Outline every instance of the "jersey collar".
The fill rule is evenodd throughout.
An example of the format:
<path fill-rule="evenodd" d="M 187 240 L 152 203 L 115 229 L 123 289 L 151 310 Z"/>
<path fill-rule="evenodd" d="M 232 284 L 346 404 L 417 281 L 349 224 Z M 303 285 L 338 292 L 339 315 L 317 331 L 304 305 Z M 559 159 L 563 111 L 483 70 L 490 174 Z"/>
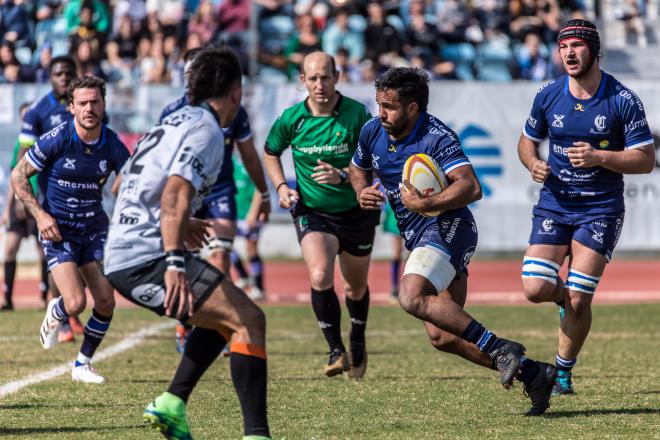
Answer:
<path fill-rule="evenodd" d="M 336 91 L 335 93 L 340 97 L 337 101 L 337 102 L 332 111 L 332 116 L 334 116 L 338 115 L 340 106 L 341 106 L 343 100 L 343 96 L 340 92 Z M 314 116 L 311 109 L 308 104 L 309 97 L 308 97 L 302 102 L 304 103 L 304 107 L 306 111 L 309 115 Z M 319 116 L 322 117 L 327 117 L 325 116 Z"/>
<path fill-rule="evenodd" d="M 222 126 L 220 118 L 216 111 L 206 102 L 204 102 L 198 105 L 198 106 L 203 108 L 210 112 L 218 124 L 218 125 L 222 130 Z"/>
<path fill-rule="evenodd" d="M 72 119 L 70 123 L 71 125 L 71 130 L 73 133 L 73 137 L 75 142 L 77 142 L 90 146 L 97 146 L 105 144 L 106 130 L 105 124 L 102 123 L 102 126 L 101 135 L 97 141 L 93 144 L 89 144 L 81 140 L 78 135 L 75 129 L 74 119 L 73 121 Z"/>
<path fill-rule="evenodd" d="M 589 98 L 585 99 L 579 99 L 572 95 L 569 88 L 569 75 L 565 75 L 564 88 L 564 94 L 569 97 L 576 101 L 584 102 L 588 102 L 595 99 L 601 98 L 604 92 L 605 87 L 607 80 L 607 74 L 601 70 L 601 81 L 598 88 L 596 94 Z"/>
<path fill-rule="evenodd" d="M 409 143 L 415 137 L 418 130 L 422 123 L 422 121 L 426 119 L 428 115 L 427 112 L 422 112 L 419 116 L 417 121 L 413 129 L 404 139 L 395 141 L 391 139 L 381 124 L 381 131 L 389 143 L 396 144 L 394 145 L 404 146 Z"/>

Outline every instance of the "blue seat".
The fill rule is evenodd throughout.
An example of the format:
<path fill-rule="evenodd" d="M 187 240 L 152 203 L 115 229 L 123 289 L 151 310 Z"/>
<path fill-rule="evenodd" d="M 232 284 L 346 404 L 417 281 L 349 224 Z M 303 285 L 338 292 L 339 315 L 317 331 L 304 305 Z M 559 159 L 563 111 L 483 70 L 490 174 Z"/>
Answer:
<path fill-rule="evenodd" d="M 487 42 L 481 44 L 478 49 L 477 58 L 475 65 L 477 70 L 477 79 L 487 81 L 511 81 L 512 77 L 510 71 L 510 66 L 513 60 L 513 53 L 508 44 L 501 41 Z"/>
<path fill-rule="evenodd" d="M 440 51 L 441 57 L 448 61 L 452 61 L 455 65 L 456 76 L 462 80 L 470 80 L 474 79 L 473 68 L 473 64 L 476 57 L 476 51 L 470 43 L 454 43 L 443 46 Z"/>

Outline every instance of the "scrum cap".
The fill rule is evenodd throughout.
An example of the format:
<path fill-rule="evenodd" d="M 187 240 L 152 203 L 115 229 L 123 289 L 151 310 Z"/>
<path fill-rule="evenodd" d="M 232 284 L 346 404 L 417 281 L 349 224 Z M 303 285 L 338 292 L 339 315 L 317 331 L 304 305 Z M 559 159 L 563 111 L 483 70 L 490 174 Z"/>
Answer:
<path fill-rule="evenodd" d="M 590 21 L 578 19 L 566 21 L 560 28 L 557 39 L 557 43 L 560 44 L 562 40 L 570 38 L 578 38 L 584 40 L 587 44 L 594 58 L 598 58 L 600 51 L 600 40 L 598 31 L 595 25 Z"/>

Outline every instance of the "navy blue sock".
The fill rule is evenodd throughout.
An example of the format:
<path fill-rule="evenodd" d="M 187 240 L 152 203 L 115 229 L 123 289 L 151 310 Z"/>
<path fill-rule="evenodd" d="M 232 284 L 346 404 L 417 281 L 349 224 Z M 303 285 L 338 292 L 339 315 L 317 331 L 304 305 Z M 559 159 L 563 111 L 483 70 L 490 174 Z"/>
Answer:
<path fill-rule="evenodd" d="M 78 358 L 75 362 L 76 366 L 89 363 L 99 345 L 102 341 L 108 329 L 112 319 L 112 315 L 108 317 L 102 315 L 93 308 L 92 314 L 88 320 L 86 326 L 84 327 L 83 340 Z"/>
<path fill-rule="evenodd" d="M 250 259 L 250 269 L 252 277 L 253 277 L 255 286 L 261 290 L 263 290 L 263 266 L 262 261 L 258 254 Z"/>
<path fill-rule="evenodd" d="M 56 319 L 60 321 L 66 322 L 68 325 L 68 318 L 69 316 L 64 306 L 64 302 L 63 297 L 60 296 L 52 309 L 52 316 Z"/>
<path fill-rule="evenodd" d="M 231 254 L 231 261 L 234 267 L 237 271 L 238 272 L 241 279 L 245 279 L 249 276 L 243 264 L 239 255 L 234 251 L 232 251 Z"/>
<path fill-rule="evenodd" d="M 398 291 L 399 284 L 400 278 L 399 274 L 400 272 L 400 266 L 401 262 L 399 258 L 391 260 L 390 268 L 391 284 L 393 291 Z"/>
<path fill-rule="evenodd" d="M 12 298 L 16 269 L 16 261 L 5 261 L 4 266 L 4 279 L 5 281 L 4 286 L 5 304 L 12 304 Z"/>
<path fill-rule="evenodd" d="M 468 325 L 461 336 L 462 339 L 474 344 L 482 351 L 490 355 L 498 348 L 504 344 L 504 340 L 498 337 L 493 333 L 484 327 L 477 321 L 473 319 Z"/>
<path fill-rule="evenodd" d="M 41 281 L 39 286 L 42 300 L 46 301 L 48 295 L 49 285 L 48 266 L 45 259 L 41 261 Z"/>
<path fill-rule="evenodd" d="M 557 354 L 556 357 L 555 364 L 556 368 L 560 371 L 569 372 L 571 372 L 573 367 L 576 365 L 577 359 L 577 358 L 569 360 L 563 358 Z"/>

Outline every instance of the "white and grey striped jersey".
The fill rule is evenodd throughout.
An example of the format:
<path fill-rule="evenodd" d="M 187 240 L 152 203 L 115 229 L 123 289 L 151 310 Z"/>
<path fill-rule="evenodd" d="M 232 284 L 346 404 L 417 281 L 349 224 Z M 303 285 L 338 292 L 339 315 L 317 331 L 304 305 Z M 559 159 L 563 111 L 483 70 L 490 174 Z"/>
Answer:
<path fill-rule="evenodd" d="M 201 194 L 215 181 L 221 168 L 224 154 L 224 136 L 215 116 L 207 106 L 185 106 L 167 117 L 141 139 L 135 152 L 121 170 L 121 183 L 110 226 L 104 253 L 104 270 L 106 274 L 136 266 L 164 255 L 160 226 L 160 205 L 162 192 L 169 176 L 178 175 L 191 183 L 197 191 L 190 208 L 191 214 L 201 206 Z"/>

